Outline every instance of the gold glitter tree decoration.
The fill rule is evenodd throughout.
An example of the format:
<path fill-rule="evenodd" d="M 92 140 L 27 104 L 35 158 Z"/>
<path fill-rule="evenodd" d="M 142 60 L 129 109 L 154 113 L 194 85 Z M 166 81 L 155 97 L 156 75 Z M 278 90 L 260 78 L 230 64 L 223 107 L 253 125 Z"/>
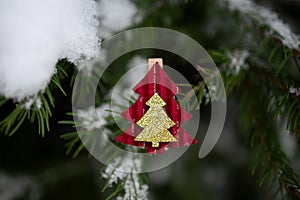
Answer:
<path fill-rule="evenodd" d="M 145 129 L 133 140 L 137 141 L 148 142 L 152 142 L 152 147 L 159 147 L 159 143 L 162 142 L 175 142 L 178 140 L 167 130 L 171 127 L 175 125 L 175 122 L 172 121 L 165 112 L 163 108 L 166 104 L 160 96 L 156 93 L 146 102 L 146 105 L 150 106 L 149 110 L 145 113 L 145 114 L 136 124 Z"/>

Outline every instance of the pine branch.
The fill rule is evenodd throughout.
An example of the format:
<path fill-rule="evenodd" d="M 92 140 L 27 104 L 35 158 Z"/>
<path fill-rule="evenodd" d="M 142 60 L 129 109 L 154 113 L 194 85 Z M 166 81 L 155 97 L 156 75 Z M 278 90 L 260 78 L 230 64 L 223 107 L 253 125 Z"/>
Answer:
<path fill-rule="evenodd" d="M 279 115 L 287 120 L 287 125 L 286 129 L 292 132 L 295 132 L 297 140 L 299 139 L 300 131 L 300 90 L 292 93 L 290 88 L 299 88 L 291 76 L 290 76 L 285 73 L 276 74 L 271 66 L 269 71 L 267 67 L 259 67 L 249 66 L 247 71 L 241 70 L 238 74 L 234 74 L 228 73 L 231 63 L 224 50 L 219 51 L 211 50 L 210 53 L 213 58 L 221 65 L 220 69 L 227 93 L 227 95 L 231 95 L 235 89 L 239 87 L 242 84 L 245 77 L 251 77 L 252 81 L 258 81 L 263 86 L 267 87 L 270 95 L 268 96 L 269 108 L 273 107 L 272 108 L 274 115 L 274 121 Z M 206 88 L 204 80 L 201 80 L 197 85 L 193 87 L 194 91 L 191 91 L 186 94 L 185 99 L 189 99 L 190 95 L 194 92 L 198 93 L 198 97 L 200 94 L 200 100 L 203 98 L 204 92 L 200 91 Z M 211 74 L 208 80 L 214 79 L 217 74 Z M 202 100 L 198 103 L 201 104 Z M 255 65 L 255 63 L 250 65 Z M 201 68 L 200 70 L 205 70 Z"/>
<path fill-rule="evenodd" d="M 118 198 L 129 200 L 134 199 L 138 200 L 139 199 L 147 199 L 148 187 L 145 183 L 147 176 L 146 174 L 138 174 L 133 172 L 141 171 L 142 164 L 142 160 L 139 156 L 131 155 L 125 157 L 115 156 L 111 163 L 111 165 L 102 170 L 101 175 L 103 178 L 107 180 L 102 190 L 103 193 L 110 188 L 113 189 L 109 196 L 105 199 L 107 200 L 113 197 L 118 196 Z M 132 171 L 129 173 L 120 171 L 118 168 L 129 170 Z"/>
<path fill-rule="evenodd" d="M 221 66 L 220 68 L 226 89 L 228 94 L 232 94 L 241 93 L 236 97 L 243 96 L 240 100 L 241 104 L 241 116 L 243 117 L 242 124 L 245 128 L 245 136 L 246 140 L 250 141 L 251 147 L 256 156 L 256 162 L 253 169 L 253 174 L 258 166 L 261 172 L 261 177 L 258 184 L 261 185 L 267 180 L 274 183 L 279 182 L 279 190 L 282 194 L 287 193 L 288 196 L 296 197 L 300 197 L 299 177 L 292 168 L 289 160 L 281 150 L 277 136 L 277 130 L 273 127 L 280 112 L 282 118 L 287 119 L 287 127 L 291 132 L 295 132 L 298 139 L 300 128 L 300 98 L 299 94 L 289 92 L 291 87 L 296 87 L 293 81 L 291 81 L 292 77 L 288 77 L 284 75 L 275 73 L 264 68 L 250 66 L 248 70 L 243 70 L 238 74 L 234 74 L 228 73 L 229 70 L 230 60 L 224 51 L 210 51 L 211 55 L 216 59 Z M 194 91 L 203 94 L 202 90 L 206 87 L 203 80 L 193 87 Z M 185 95 L 187 100 L 190 96 L 191 91 Z M 214 74 L 208 79 L 214 79 Z M 273 183 L 271 190 L 275 187 Z M 272 195 L 277 196 L 276 192 Z"/>
<path fill-rule="evenodd" d="M 265 69 L 251 67 L 251 70 L 248 71 L 253 74 L 252 75 L 252 76 L 259 77 L 263 79 L 267 79 L 271 84 L 269 84 L 275 86 L 274 89 L 278 89 L 282 92 L 286 94 L 287 93 L 289 93 L 289 89 L 290 87 L 287 83 L 283 81 L 283 78 L 274 76 L 274 75 Z M 300 101 L 300 96 L 298 96 L 295 94 L 291 94 L 289 95 L 296 99 Z"/>
<path fill-rule="evenodd" d="M 244 24 L 247 24 L 252 27 L 261 35 L 268 40 L 272 40 L 276 44 L 280 44 L 284 48 L 288 48 L 292 53 L 298 57 L 300 56 L 300 37 L 293 33 L 290 27 L 281 20 L 278 15 L 267 8 L 260 6 L 252 1 L 248 0 L 239 2 L 230 0 L 226 0 L 227 5 L 231 11 L 237 11 L 244 21 Z"/>
<path fill-rule="evenodd" d="M 300 188 L 299 182 L 299 178 L 295 171 L 292 169 L 290 161 L 282 151 L 277 136 L 277 131 L 274 127 L 274 123 L 271 116 L 267 111 L 268 104 L 263 100 L 264 94 L 260 85 L 254 85 L 252 81 L 250 84 L 249 79 L 246 81 L 247 91 L 240 90 L 239 92 L 241 97 L 240 102 L 241 115 L 242 119 L 242 124 L 244 128 L 244 138 L 250 138 L 250 145 L 254 153 L 256 153 L 255 166 L 252 172 L 254 173 L 259 165 L 260 166 L 261 176 L 259 183 L 261 185 L 264 183 L 267 177 L 277 177 L 280 184 L 280 188 L 285 190 L 288 195 L 294 196 L 296 191 Z M 297 188 L 292 193 L 289 188 Z M 274 179 L 270 179 L 270 181 L 275 181 Z M 296 195 L 300 195 L 299 191 Z M 256 96 L 256 98 L 252 97 Z"/>
<path fill-rule="evenodd" d="M 57 73 L 53 75 L 49 84 L 45 89 L 44 92 L 41 92 L 35 96 L 30 97 L 21 101 L 21 102 L 17 103 L 15 109 L 4 119 L 0 123 L 0 129 L 4 134 L 8 136 L 12 136 L 21 126 L 27 118 L 33 124 L 36 120 L 38 124 L 38 130 L 39 134 L 43 137 L 45 136 L 45 132 L 50 130 L 49 119 L 52 115 L 51 109 L 55 106 L 54 102 L 54 98 L 51 92 L 57 88 L 65 95 L 66 95 L 61 85 L 60 80 L 66 78 L 67 74 L 63 68 L 69 63 L 65 60 L 61 60 L 57 65 Z M 4 96 L 0 102 L 0 106 L 5 105 L 8 101 Z"/>
<path fill-rule="evenodd" d="M 295 94 L 290 92 L 290 87 L 286 81 L 282 78 L 274 76 L 274 75 L 265 69 L 255 68 L 252 67 L 249 71 L 252 77 L 257 77 L 254 79 L 259 79 L 259 81 L 264 83 L 266 87 L 270 88 L 269 93 L 271 94 L 267 100 L 269 104 L 269 108 L 273 107 L 272 108 L 273 115 L 274 115 L 273 119 L 277 119 L 279 115 L 287 120 L 287 124 L 286 129 L 291 132 L 295 132 L 296 138 L 299 141 L 300 127 L 300 95 Z M 270 112 L 270 109 L 267 110 Z"/>
<path fill-rule="evenodd" d="M 252 18 L 248 19 L 250 18 L 246 19 L 244 17 L 244 22 L 255 29 L 252 29 L 258 32 L 256 33 L 259 33 L 261 37 L 265 38 L 266 39 L 262 42 L 268 42 L 272 44 L 270 45 L 275 47 L 278 46 L 282 48 L 286 48 L 290 49 L 290 51 L 293 55 L 299 59 L 300 57 L 300 51 L 294 48 L 291 48 L 291 49 L 285 45 L 284 44 L 278 37 L 277 35 L 270 35 L 270 37 L 264 37 L 269 34 L 269 30 L 267 29 L 265 24 L 261 24 L 257 23 L 257 21 Z"/>

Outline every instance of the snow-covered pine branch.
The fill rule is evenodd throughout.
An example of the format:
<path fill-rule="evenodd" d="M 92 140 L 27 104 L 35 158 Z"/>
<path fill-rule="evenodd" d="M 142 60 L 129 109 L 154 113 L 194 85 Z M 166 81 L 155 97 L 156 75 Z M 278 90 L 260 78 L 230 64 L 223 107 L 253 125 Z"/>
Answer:
<path fill-rule="evenodd" d="M 274 37 L 282 42 L 282 44 L 291 49 L 298 51 L 300 51 L 300 37 L 292 31 L 291 27 L 287 24 L 283 22 L 277 14 L 269 9 L 258 5 L 250 0 L 220 0 L 227 3 L 231 11 L 238 11 L 247 17 L 251 18 L 261 25 L 265 25 L 269 27 L 269 30 L 264 34 Z"/>
<path fill-rule="evenodd" d="M 37 95 L 37 93 L 45 89 L 55 71 L 55 65 L 59 59 L 66 58 L 71 62 L 78 63 L 85 59 L 97 56 L 99 52 L 99 40 L 97 33 L 98 21 L 96 20 L 97 14 L 97 5 L 95 1 L 91 0 L 48 0 L 44 1 L 32 0 L 23 1 L 19 0 L 13 0 L 11 1 L 2 1 L 0 4 L 0 23 L 1 27 L 0 36 L 0 93 L 6 97 L 19 101 L 26 97 Z"/>

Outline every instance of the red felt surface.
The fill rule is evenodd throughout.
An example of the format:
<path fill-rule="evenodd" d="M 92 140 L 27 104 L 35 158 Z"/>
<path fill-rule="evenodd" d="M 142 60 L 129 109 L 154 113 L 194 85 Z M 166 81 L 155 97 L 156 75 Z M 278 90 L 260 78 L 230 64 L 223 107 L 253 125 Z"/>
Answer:
<path fill-rule="evenodd" d="M 144 146 L 147 150 L 148 153 L 164 153 L 165 147 L 173 148 L 181 146 L 185 146 L 197 143 L 197 141 L 186 132 L 180 125 L 192 117 L 188 112 L 181 108 L 174 98 L 174 97 L 180 90 L 176 85 L 161 68 L 157 62 L 140 82 L 134 87 L 134 91 L 139 94 L 139 98 L 137 100 L 132 106 L 122 113 L 122 116 L 129 121 L 131 125 L 127 130 L 117 137 L 116 136 L 116 141 L 125 144 L 137 146 Z M 145 103 L 155 94 L 153 93 L 158 93 L 161 98 L 166 102 L 166 106 L 164 108 L 167 114 L 167 115 L 177 124 L 170 128 L 170 131 L 174 136 L 177 140 L 177 142 L 165 143 L 160 143 L 160 147 L 152 147 L 152 142 L 137 142 L 133 139 L 143 130 L 135 123 L 140 120 L 147 111 L 149 107 Z"/>

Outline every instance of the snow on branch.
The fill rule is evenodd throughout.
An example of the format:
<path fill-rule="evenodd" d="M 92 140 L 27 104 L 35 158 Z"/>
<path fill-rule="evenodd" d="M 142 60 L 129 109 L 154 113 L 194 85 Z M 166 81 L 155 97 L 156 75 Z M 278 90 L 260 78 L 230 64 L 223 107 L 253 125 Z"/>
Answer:
<path fill-rule="evenodd" d="M 33 96 L 45 89 L 49 82 L 51 77 L 55 72 L 55 65 L 59 59 L 66 58 L 70 61 L 77 64 L 81 61 L 98 55 L 99 47 L 99 39 L 97 35 L 98 20 L 96 19 L 97 15 L 97 3 L 92 0 L 46 0 L 42 1 L 36 0 L 29 0 L 25 1 L 17 0 L 1 1 L 0 6 L 0 24 L 1 28 L 0 35 L 0 95 L 19 101 L 26 97 Z"/>
<path fill-rule="evenodd" d="M 233 11 L 237 10 L 245 15 L 250 17 L 262 25 L 266 25 L 271 29 L 266 33 L 269 35 L 273 35 L 283 43 L 283 45 L 287 46 L 288 48 L 293 49 L 299 51 L 300 49 L 300 37 L 292 31 L 289 25 L 285 23 L 279 18 L 277 14 L 268 9 L 263 7 L 256 4 L 250 0 L 224 0 L 224 2 L 228 3 L 229 9 Z"/>
<path fill-rule="evenodd" d="M 105 118 L 109 116 L 110 105 L 108 104 L 102 104 L 102 105 L 96 108 L 91 107 L 86 110 L 79 110 L 77 114 L 77 115 L 79 119 L 82 124 L 83 128 L 84 128 L 89 131 L 93 129 L 100 129 L 107 123 L 105 119 Z"/>
<path fill-rule="evenodd" d="M 103 178 L 107 179 L 108 183 L 108 186 L 111 187 L 115 184 L 122 184 L 125 193 L 124 196 L 118 196 L 117 199 L 129 200 L 134 199 L 141 199 L 146 200 L 148 195 L 148 185 L 141 183 L 141 181 L 139 177 L 139 174 L 135 173 L 126 173 L 119 170 L 116 168 L 122 168 L 127 170 L 125 171 L 138 171 L 142 168 L 142 164 L 141 159 L 137 156 L 128 156 L 123 158 L 117 157 L 113 161 L 110 166 L 106 167 L 104 171 L 100 174 Z"/>
<path fill-rule="evenodd" d="M 296 95 L 296 96 L 300 96 L 300 88 L 290 87 L 289 90 L 290 93 Z"/>
<path fill-rule="evenodd" d="M 229 72 L 234 75 L 238 75 L 241 70 L 245 70 L 248 69 L 249 66 L 248 65 L 246 62 L 246 60 L 249 56 L 249 52 L 245 50 L 235 50 L 232 52 L 227 52 L 227 55 L 230 60 L 229 68 Z"/>

